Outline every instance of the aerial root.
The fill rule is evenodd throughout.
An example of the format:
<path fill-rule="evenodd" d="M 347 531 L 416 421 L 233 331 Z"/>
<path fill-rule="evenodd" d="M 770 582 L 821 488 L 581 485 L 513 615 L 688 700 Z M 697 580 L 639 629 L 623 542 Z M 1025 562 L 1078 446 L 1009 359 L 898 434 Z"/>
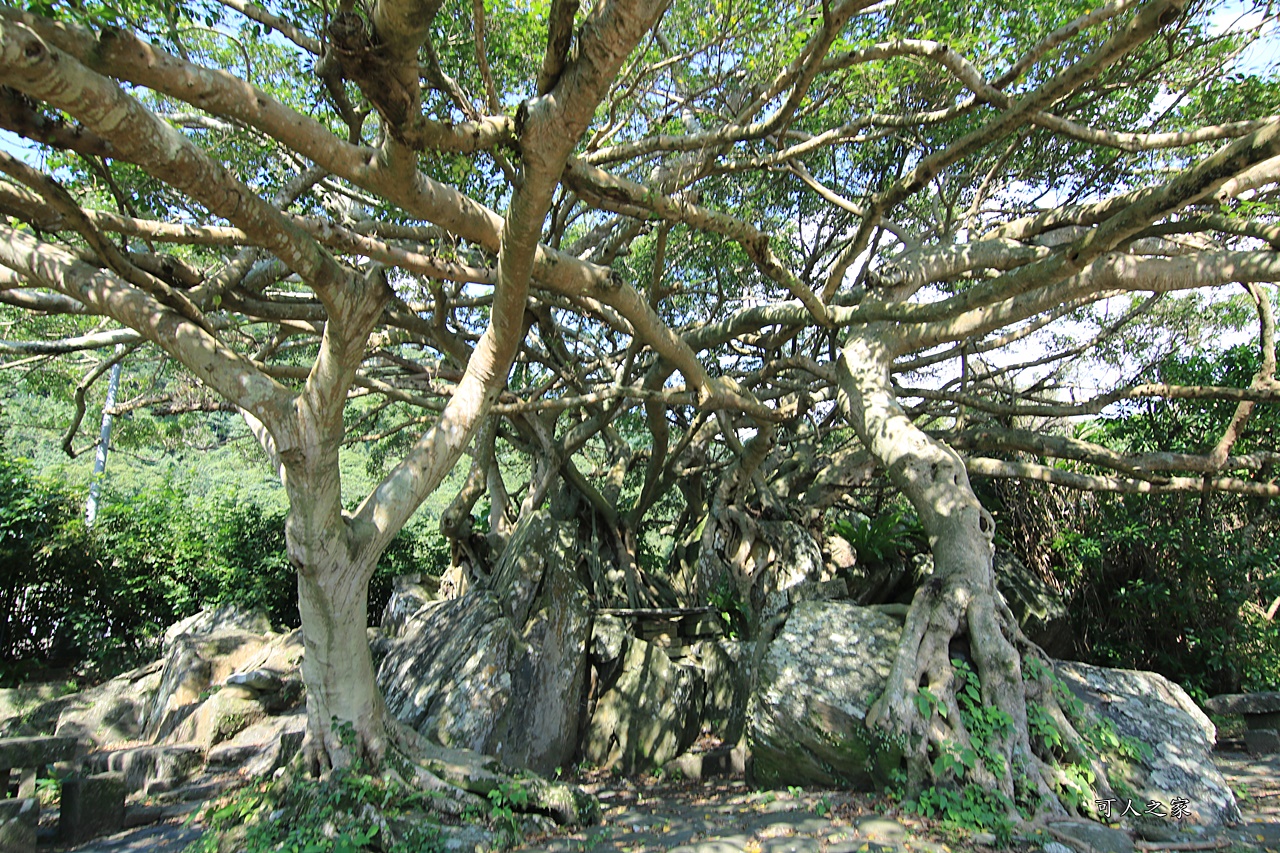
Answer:
<path fill-rule="evenodd" d="M 982 751 L 988 757 L 963 770 L 963 781 L 1002 793 L 1008 804 L 1010 818 L 1019 824 L 1027 822 L 1014 804 L 1034 809 L 1036 819 L 1080 813 L 1078 808 L 1067 808 L 1057 791 L 1081 785 L 1059 767 L 1059 759 L 1087 766 L 1095 776 L 1080 802 L 1088 802 L 1091 795 L 1110 796 L 1105 771 L 1053 692 L 1050 663 L 1039 648 L 1024 637 L 1007 606 L 1000 599 L 971 594 L 964 581 L 948 583 L 936 582 L 920 589 L 906 621 L 885 692 L 868 713 L 868 722 L 901 744 L 906 757 L 908 790 L 914 793 L 932 784 L 955 782 L 962 775 L 950 770 L 935 771 L 937 758 L 947 753 L 973 755 L 977 733 L 967 728 L 960 698 L 967 685 L 952 662 L 952 640 L 967 639 L 971 662 L 980 684 L 982 708 L 1003 710 L 1002 723 L 980 733 Z M 1061 735 L 1056 747 L 1032 739 L 1027 710 L 1033 702 L 1041 707 Z M 1041 660 L 1043 673 L 1024 678 L 1021 654 Z"/>

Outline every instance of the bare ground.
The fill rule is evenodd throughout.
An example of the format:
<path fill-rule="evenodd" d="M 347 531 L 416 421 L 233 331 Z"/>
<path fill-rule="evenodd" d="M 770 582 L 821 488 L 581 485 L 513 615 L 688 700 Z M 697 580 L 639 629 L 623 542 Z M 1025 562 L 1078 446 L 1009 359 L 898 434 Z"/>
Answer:
<path fill-rule="evenodd" d="M 528 839 L 515 850 L 566 853 L 589 851 L 628 853 L 821 853 L 934 853 L 990 850 L 987 839 L 902 813 L 896 804 L 883 797 L 839 791 L 753 791 L 740 781 L 677 782 L 649 778 L 629 779 L 595 775 L 581 781 L 601 799 L 605 817 L 599 826 Z M 1235 753 L 1217 753 L 1217 763 L 1238 796 L 1246 822 L 1216 837 L 1185 833 L 1179 844 L 1219 841 L 1228 853 L 1280 853 L 1280 755 L 1258 756 Z M 74 853 L 178 853 L 201 833 L 198 825 L 187 827 L 176 821 L 135 829 L 74 848 Z M 1039 845 L 1027 838 L 1015 843 L 1014 850 L 1033 850 Z"/>

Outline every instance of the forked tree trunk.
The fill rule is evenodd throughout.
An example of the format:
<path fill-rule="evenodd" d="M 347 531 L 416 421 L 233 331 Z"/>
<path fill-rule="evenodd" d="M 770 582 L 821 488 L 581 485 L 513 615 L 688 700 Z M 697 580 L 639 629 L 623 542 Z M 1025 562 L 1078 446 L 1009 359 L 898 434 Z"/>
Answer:
<path fill-rule="evenodd" d="M 1006 712 L 1009 724 L 984 742 L 997 761 L 971 769 L 965 778 L 1003 793 L 1011 806 L 1016 797 L 1050 811 L 1062 810 L 1050 786 L 1057 771 L 1032 753 L 1027 721 L 1028 690 L 1043 699 L 1048 692 L 1043 684 L 1024 684 L 1016 620 L 996 589 L 992 562 L 994 521 L 974 495 L 963 461 L 952 449 L 918 429 L 898 403 L 890 381 L 892 328 L 875 324 L 847 339 L 838 367 L 841 405 L 865 444 L 914 507 L 925 530 L 934 558 L 934 574 L 917 592 L 908 615 L 884 694 L 876 701 L 868 715 L 868 725 L 877 726 L 904 747 L 908 760 L 908 777 L 911 788 L 955 780 L 954 776 L 934 772 L 934 761 L 943 751 L 958 751 L 971 743 L 957 700 L 958 683 L 952 659 L 967 648 L 979 680 L 983 705 Z M 946 706 L 942 715 L 917 698 L 924 687 Z M 1053 713 L 1064 729 L 1070 726 L 1060 713 Z"/>

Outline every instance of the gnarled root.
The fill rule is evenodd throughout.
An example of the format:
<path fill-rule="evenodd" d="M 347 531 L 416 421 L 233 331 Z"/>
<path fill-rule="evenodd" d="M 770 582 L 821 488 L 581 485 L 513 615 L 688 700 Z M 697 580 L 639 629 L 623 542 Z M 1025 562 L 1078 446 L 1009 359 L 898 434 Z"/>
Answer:
<path fill-rule="evenodd" d="M 908 789 L 914 793 L 931 785 L 974 783 L 1001 794 L 1013 821 L 1063 815 L 1110 793 L 1105 774 L 1059 703 L 1047 657 L 1023 636 L 1010 610 L 988 581 L 960 574 L 928 580 L 918 591 L 906 621 L 884 694 L 873 705 L 866 720 L 901 746 L 906 757 Z M 1063 773 L 1063 762 L 1087 766 L 1093 775 L 1091 790 L 1080 790 L 1083 779 Z M 1033 734 L 1028 711 L 1031 707 L 1039 730 L 1050 723 L 1057 734 L 1052 740 Z M 1024 671 L 1024 656 L 1038 661 Z M 1076 795 L 1065 798 L 1058 793 L 1069 787 Z"/>

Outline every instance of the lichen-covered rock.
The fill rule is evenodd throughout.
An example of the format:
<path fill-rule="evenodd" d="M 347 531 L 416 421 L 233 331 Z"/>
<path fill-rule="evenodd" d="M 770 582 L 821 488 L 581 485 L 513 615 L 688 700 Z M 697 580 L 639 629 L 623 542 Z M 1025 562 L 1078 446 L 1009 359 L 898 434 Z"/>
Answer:
<path fill-rule="evenodd" d="M 511 672 L 512 695 L 516 698 L 496 722 L 488 747 L 504 762 L 546 774 L 570 764 L 577 748 L 586 671 L 586 649 L 592 630 L 591 601 L 574 568 L 573 541 L 559 525 L 529 526 L 531 534 L 523 539 L 519 528 L 514 532 L 505 555 L 515 549 L 515 559 L 525 563 L 521 570 L 540 577 L 536 592 L 517 601 L 508 598 L 513 625 L 523 625 L 521 657 Z M 541 565 L 528 566 L 528 548 L 541 553 Z M 496 574 L 500 583 L 507 560 L 504 555 Z"/>
<path fill-rule="evenodd" d="M 161 681 L 162 668 L 158 661 L 147 666 L 119 676 L 88 690 L 55 700 L 50 704 L 56 711 L 56 734 L 75 737 L 97 747 L 115 743 L 137 740 L 142 737 L 154 698 Z"/>
<path fill-rule="evenodd" d="M 602 615 L 594 619 L 589 651 L 592 662 L 598 664 L 607 664 L 620 658 L 629 636 L 625 624 L 620 618 L 610 615 Z"/>
<path fill-rule="evenodd" d="M 286 669 L 296 664 L 301 648 L 297 632 L 283 636 L 251 633 L 239 630 L 220 630 L 215 633 L 185 634 L 175 637 L 169 646 L 158 688 L 152 700 L 145 730 L 146 736 L 157 741 L 167 738 L 209 696 L 215 685 L 222 684 L 232 675 L 244 669 L 261 668 L 269 659 L 276 669 Z M 291 651 L 284 650 L 289 645 L 295 646 Z"/>
<path fill-rule="evenodd" d="M 266 710 L 254 692 L 245 688 L 230 686 L 214 692 L 196 706 L 193 711 L 174 727 L 169 736 L 171 742 L 197 744 L 206 750 L 233 737 L 246 728 L 267 716 Z"/>
<path fill-rule="evenodd" d="M 56 725 L 58 715 L 69 698 L 65 683 L 43 683 L 17 686 L 13 688 L 0 689 L 0 737 L 28 736 L 51 733 Z"/>
<path fill-rule="evenodd" d="M 1140 741 L 1150 748 L 1149 756 L 1133 764 L 1114 758 L 1108 760 L 1109 773 L 1120 776 L 1143 802 L 1159 800 L 1167 814 L 1174 797 L 1189 802 L 1188 822 L 1211 826 L 1240 821 L 1241 815 L 1233 794 L 1211 759 L 1217 729 L 1181 687 L 1157 673 L 1104 668 L 1073 662 L 1056 662 L 1054 671 L 1095 714 L 1110 722 L 1119 736 Z"/>
<path fill-rule="evenodd" d="M 396 577 L 391 594 L 381 616 L 380 625 L 385 635 L 392 638 L 400 636 L 406 626 L 409 619 L 422 607 L 436 598 L 427 587 L 418 581 L 418 575 Z"/>
<path fill-rule="evenodd" d="M 896 751 L 879 742 L 865 724 L 866 713 L 873 699 L 883 691 L 901 629 L 900 623 L 882 613 L 847 602 L 805 601 L 794 607 L 784 627 L 770 643 L 762 659 L 747 714 L 747 738 L 752 757 L 752 775 L 758 784 L 869 788 L 883 784 L 888 771 L 901 760 Z"/>
<path fill-rule="evenodd" d="M 574 541 L 566 529 L 544 513 L 522 520 L 494 573 L 493 590 L 471 590 L 460 598 L 428 603 L 413 614 L 378 669 L 378 680 L 392 712 L 421 733 L 446 746 L 465 748 L 496 756 L 506 763 L 546 773 L 571 763 L 576 746 L 586 669 L 586 649 L 591 629 L 590 603 L 578 575 Z"/>
<path fill-rule="evenodd" d="M 511 697 L 511 662 L 521 641 L 493 594 L 474 590 L 460 598 L 432 603 L 416 612 L 379 667 L 378 681 L 392 714 L 427 737 L 447 746 L 483 752 L 495 721 Z"/>
<path fill-rule="evenodd" d="M 210 749 L 206 758 L 210 768 L 236 768 L 243 778 L 261 778 L 286 765 L 298 752 L 303 742 L 306 728 L 306 713 L 300 709 L 289 714 L 268 717 L 245 728 L 233 736 Z"/>
<path fill-rule="evenodd" d="M 151 738 L 163 738 L 193 710 L 213 684 L 212 663 L 199 653 L 197 638 L 184 634 L 175 637 L 167 644 L 168 652 L 162 672 L 161 680 L 148 717 L 145 730 Z"/>
<path fill-rule="evenodd" d="M 1215 696 L 1206 701 L 1205 706 L 1213 713 L 1239 715 L 1259 715 L 1280 713 L 1280 691 L 1271 691 L 1237 694 L 1226 694 Z"/>
<path fill-rule="evenodd" d="M 583 757 L 596 766 L 628 772 L 653 769 L 673 760 L 691 744 L 698 734 L 702 688 L 701 672 L 692 667 L 675 664 L 659 646 L 637 639 L 630 639 L 614 682 L 605 686 L 596 702 L 582 745 Z"/>

